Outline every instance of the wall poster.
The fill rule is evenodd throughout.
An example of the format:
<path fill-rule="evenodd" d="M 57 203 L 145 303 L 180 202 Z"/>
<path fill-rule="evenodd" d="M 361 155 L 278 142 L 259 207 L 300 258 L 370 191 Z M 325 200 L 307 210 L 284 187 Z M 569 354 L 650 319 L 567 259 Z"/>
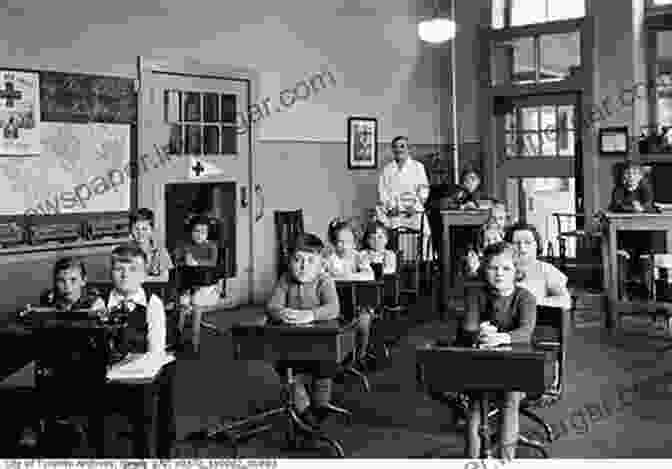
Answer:
<path fill-rule="evenodd" d="M 8 71 L 0 71 L 0 156 L 16 156 L 39 155 L 41 150 L 40 133 L 40 126 L 39 73 Z"/>

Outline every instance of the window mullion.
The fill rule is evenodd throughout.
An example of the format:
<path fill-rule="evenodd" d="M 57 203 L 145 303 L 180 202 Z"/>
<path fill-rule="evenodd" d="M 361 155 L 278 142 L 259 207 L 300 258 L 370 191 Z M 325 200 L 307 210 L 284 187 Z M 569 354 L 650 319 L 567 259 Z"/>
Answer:
<path fill-rule="evenodd" d="M 540 36 L 536 34 L 533 38 L 534 63 L 535 69 L 535 82 L 536 84 L 540 83 L 541 75 L 541 59 L 540 40 Z"/>
<path fill-rule="evenodd" d="M 505 0 L 504 15 L 504 24 L 505 28 L 507 28 L 511 27 L 512 9 L 512 4 L 513 0 Z"/>

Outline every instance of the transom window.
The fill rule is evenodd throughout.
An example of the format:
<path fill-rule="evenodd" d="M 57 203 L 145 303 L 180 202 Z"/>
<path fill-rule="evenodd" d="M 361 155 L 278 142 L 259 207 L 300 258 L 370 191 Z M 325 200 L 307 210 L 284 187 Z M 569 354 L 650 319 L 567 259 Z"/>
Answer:
<path fill-rule="evenodd" d="M 493 42 L 492 61 L 492 77 L 493 85 L 511 84 L 520 85 L 558 81 L 570 78 L 580 71 L 581 63 L 581 38 L 578 30 L 564 33 L 541 34 L 530 36 L 526 36 L 497 41 Z"/>
<path fill-rule="evenodd" d="M 541 105 L 539 106 L 516 106 L 504 115 L 505 129 L 505 155 L 509 158 L 542 157 L 575 157 L 575 119 L 575 107 L 571 105 Z"/>
<path fill-rule="evenodd" d="M 492 28 L 497 29 L 556 21 L 581 18 L 585 16 L 585 0 L 492 0 Z M 672 4 L 672 0 L 667 2 Z"/>
<path fill-rule="evenodd" d="M 652 117 L 654 122 L 660 126 L 672 126 L 672 29 L 667 30 L 653 32 L 654 40 L 655 59 L 650 69 L 654 75 L 654 79 L 656 84 L 655 91 L 652 95 L 654 102 L 651 108 L 654 113 Z"/>

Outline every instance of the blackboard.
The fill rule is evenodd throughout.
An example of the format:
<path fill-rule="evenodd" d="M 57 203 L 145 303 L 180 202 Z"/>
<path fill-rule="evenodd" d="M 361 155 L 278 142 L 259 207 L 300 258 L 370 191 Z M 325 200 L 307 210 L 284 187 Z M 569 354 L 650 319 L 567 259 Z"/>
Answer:
<path fill-rule="evenodd" d="M 40 72 L 40 100 L 41 120 L 46 121 L 86 123 L 91 122 L 129 124 L 135 123 L 137 114 L 137 100 L 134 80 L 129 78 L 55 72 Z"/>

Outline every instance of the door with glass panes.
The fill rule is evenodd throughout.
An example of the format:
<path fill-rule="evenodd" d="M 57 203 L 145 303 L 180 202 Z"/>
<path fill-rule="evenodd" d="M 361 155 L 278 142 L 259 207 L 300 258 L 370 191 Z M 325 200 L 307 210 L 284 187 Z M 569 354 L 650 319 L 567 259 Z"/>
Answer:
<path fill-rule="evenodd" d="M 576 123 L 581 122 L 578 115 L 580 111 L 578 94 L 561 95 L 547 95 L 497 99 L 496 132 L 497 157 L 496 182 L 498 198 L 506 200 L 512 219 L 523 220 L 536 226 L 546 243 L 544 253 L 550 251 L 557 256 L 559 248 L 557 238 L 560 231 L 567 231 L 582 227 L 582 219 L 570 215 L 583 213 L 582 161 L 580 135 Z M 567 247 L 567 256 L 574 257 L 576 247 L 572 239 Z M 557 218 L 556 213 L 569 215 Z"/>

